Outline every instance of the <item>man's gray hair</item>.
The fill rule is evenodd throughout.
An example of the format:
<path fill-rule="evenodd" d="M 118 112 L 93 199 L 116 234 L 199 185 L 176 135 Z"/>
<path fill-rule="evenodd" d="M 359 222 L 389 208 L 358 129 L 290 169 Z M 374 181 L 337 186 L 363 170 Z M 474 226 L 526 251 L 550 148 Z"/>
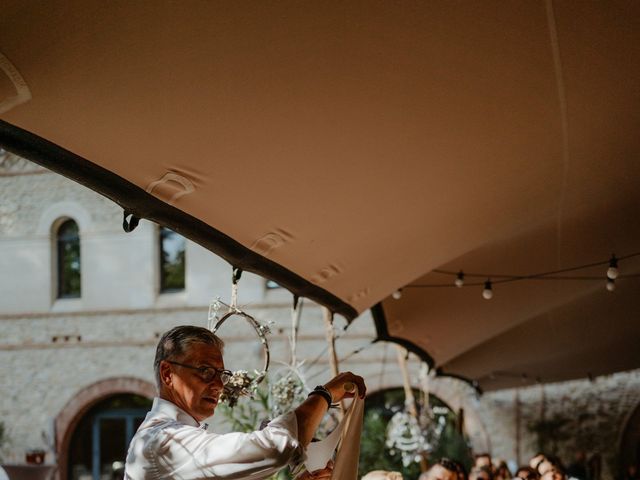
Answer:
<path fill-rule="evenodd" d="M 163 334 L 157 346 L 154 362 L 154 369 L 157 387 L 159 390 L 161 386 L 160 371 L 160 364 L 162 360 L 175 359 L 180 358 L 188 349 L 193 343 L 203 343 L 213 345 L 223 352 L 224 342 L 217 336 L 209 330 L 205 328 L 196 326 L 184 325 L 175 327 Z"/>

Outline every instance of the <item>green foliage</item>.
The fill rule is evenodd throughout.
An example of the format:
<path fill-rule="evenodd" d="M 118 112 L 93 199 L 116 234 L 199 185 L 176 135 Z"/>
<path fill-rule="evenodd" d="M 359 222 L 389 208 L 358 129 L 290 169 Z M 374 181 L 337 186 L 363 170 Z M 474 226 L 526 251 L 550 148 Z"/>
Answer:
<path fill-rule="evenodd" d="M 417 478 L 420 473 L 420 465 L 416 462 L 407 467 L 403 467 L 401 455 L 397 453 L 393 454 L 385 446 L 387 425 L 393 414 L 404 407 L 405 395 L 403 389 L 394 389 L 380 392 L 367 398 L 365 406 L 365 416 L 360 450 L 359 469 L 361 475 L 373 470 L 382 470 L 401 471 L 406 478 Z M 436 421 L 443 416 L 445 424 L 443 430 L 427 460 L 430 465 L 444 456 L 457 461 L 469 468 L 472 461 L 471 453 L 466 438 L 458 432 L 458 416 L 436 397 L 430 395 L 429 402 L 430 408 L 439 407 L 440 412 L 446 410 L 446 415 L 439 414 L 435 416 Z M 420 392 L 415 392 L 417 398 Z"/>
<path fill-rule="evenodd" d="M 433 451 L 429 455 L 429 464 L 433 463 L 444 457 L 456 460 L 464 466 L 468 472 L 472 464 L 472 458 L 468 442 L 460 433 L 458 429 L 456 415 L 450 411 L 447 415 L 447 420 L 444 428 Z"/>
<path fill-rule="evenodd" d="M 365 413 L 360 449 L 359 468 L 359 472 L 363 475 L 373 470 L 402 471 L 405 478 L 417 478 L 420 474 L 420 467 L 418 463 L 411 464 L 408 468 L 404 468 L 402 464 L 402 459 L 399 453 L 391 454 L 385 445 L 386 439 L 386 431 L 388 419 L 379 409 L 371 409 Z"/>
<path fill-rule="evenodd" d="M 225 422 L 233 431 L 244 432 L 250 432 L 258 429 L 262 421 L 270 417 L 268 397 L 269 398 L 268 388 L 261 385 L 256 391 L 253 398 L 244 397 L 232 408 L 223 403 L 218 406 L 218 411 L 224 418 Z"/>
<path fill-rule="evenodd" d="M 163 289 L 168 290 L 180 290 L 184 288 L 185 284 L 185 250 L 181 250 L 177 252 L 175 260 L 171 260 L 169 252 L 163 252 L 163 258 L 164 260 L 162 265 L 163 271 L 163 283 L 164 281 Z"/>
<path fill-rule="evenodd" d="M 420 466 L 417 462 L 403 468 L 401 453 L 391 453 L 385 446 L 387 425 L 394 413 L 404 406 L 404 393 L 401 388 L 384 392 L 367 399 L 360 449 L 359 469 L 361 476 L 372 470 L 382 470 L 401 471 L 406 478 L 417 478 L 420 474 Z M 224 404 L 219 405 L 217 412 L 224 418 L 224 422 L 234 431 L 250 432 L 259 428 L 262 421 L 271 417 L 269 401 L 269 387 L 265 382 L 257 389 L 253 398 L 242 398 L 235 407 L 231 408 Z M 427 459 L 431 464 L 444 456 L 458 461 L 468 468 L 472 461 L 467 441 L 458 431 L 456 414 L 447 408 L 447 413 L 436 417 L 444 417 L 445 424 L 439 440 Z M 273 480 L 289 480 L 293 478 L 286 468 L 270 479 Z M 430 397 L 430 407 L 447 407 L 438 398 Z"/>

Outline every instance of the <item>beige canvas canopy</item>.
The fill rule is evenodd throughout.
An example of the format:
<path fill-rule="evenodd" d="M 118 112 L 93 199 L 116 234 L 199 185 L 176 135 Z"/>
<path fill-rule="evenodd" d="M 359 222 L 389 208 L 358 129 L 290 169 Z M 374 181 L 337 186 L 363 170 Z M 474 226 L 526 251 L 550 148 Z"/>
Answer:
<path fill-rule="evenodd" d="M 296 294 L 312 298 L 349 319 L 373 307 L 380 338 L 400 341 L 445 373 L 465 376 L 487 389 L 581 377 L 640 367 L 639 287 L 640 257 L 623 258 L 640 251 L 640 82 L 640 4 L 636 1 L 586 2 L 450 2 L 369 2 L 51 1 L 4 0 L 0 17 L 0 145 L 80 182 L 118 202 L 126 212 L 167 225 L 227 259 L 232 265 L 273 279 Z M 599 265 L 570 273 L 575 279 L 498 281 L 594 263 Z M 615 293 L 604 290 L 606 263 L 612 252 L 622 258 Z M 486 276 L 492 275 L 494 298 L 488 302 L 480 296 Z M 463 289 L 451 286 L 459 269 L 467 273 Z M 402 287 L 400 300 L 389 296 Z"/>

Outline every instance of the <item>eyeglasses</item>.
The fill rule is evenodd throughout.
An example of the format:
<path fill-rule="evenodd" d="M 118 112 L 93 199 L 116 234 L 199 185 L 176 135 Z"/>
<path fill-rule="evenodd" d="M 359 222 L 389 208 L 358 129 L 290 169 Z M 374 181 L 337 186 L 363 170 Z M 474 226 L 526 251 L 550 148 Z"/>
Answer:
<path fill-rule="evenodd" d="M 233 374 L 231 371 L 224 369 L 220 369 L 213 367 L 198 367 L 177 362 L 168 360 L 164 360 L 168 363 L 176 365 L 197 371 L 199 376 L 204 382 L 209 383 L 213 381 L 217 377 L 219 377 L 222 383 L 225 384 L 230 380 Z"/>

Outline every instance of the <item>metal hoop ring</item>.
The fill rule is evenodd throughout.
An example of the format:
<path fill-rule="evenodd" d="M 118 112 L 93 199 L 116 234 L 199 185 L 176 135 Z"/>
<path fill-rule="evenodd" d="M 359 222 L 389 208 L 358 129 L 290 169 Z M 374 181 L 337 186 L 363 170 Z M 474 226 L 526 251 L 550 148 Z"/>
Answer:
<path fill-rule="evenodd" d="M 222 316 L 217 322 L 211 331 L 215 334 L 222 324 L 228 319 L 233 316 L 239 316 L 244 318 L 255 330 L 262 344 L 264 353 L 264 364 L 263 369 L 253 381 L 255 385 L 260 384 L 266 376 L 270 362 L 270 353 L 268 343 L 264 333 L 264 327 L 250 315 L 240 310 L 234 309 Z"/>

